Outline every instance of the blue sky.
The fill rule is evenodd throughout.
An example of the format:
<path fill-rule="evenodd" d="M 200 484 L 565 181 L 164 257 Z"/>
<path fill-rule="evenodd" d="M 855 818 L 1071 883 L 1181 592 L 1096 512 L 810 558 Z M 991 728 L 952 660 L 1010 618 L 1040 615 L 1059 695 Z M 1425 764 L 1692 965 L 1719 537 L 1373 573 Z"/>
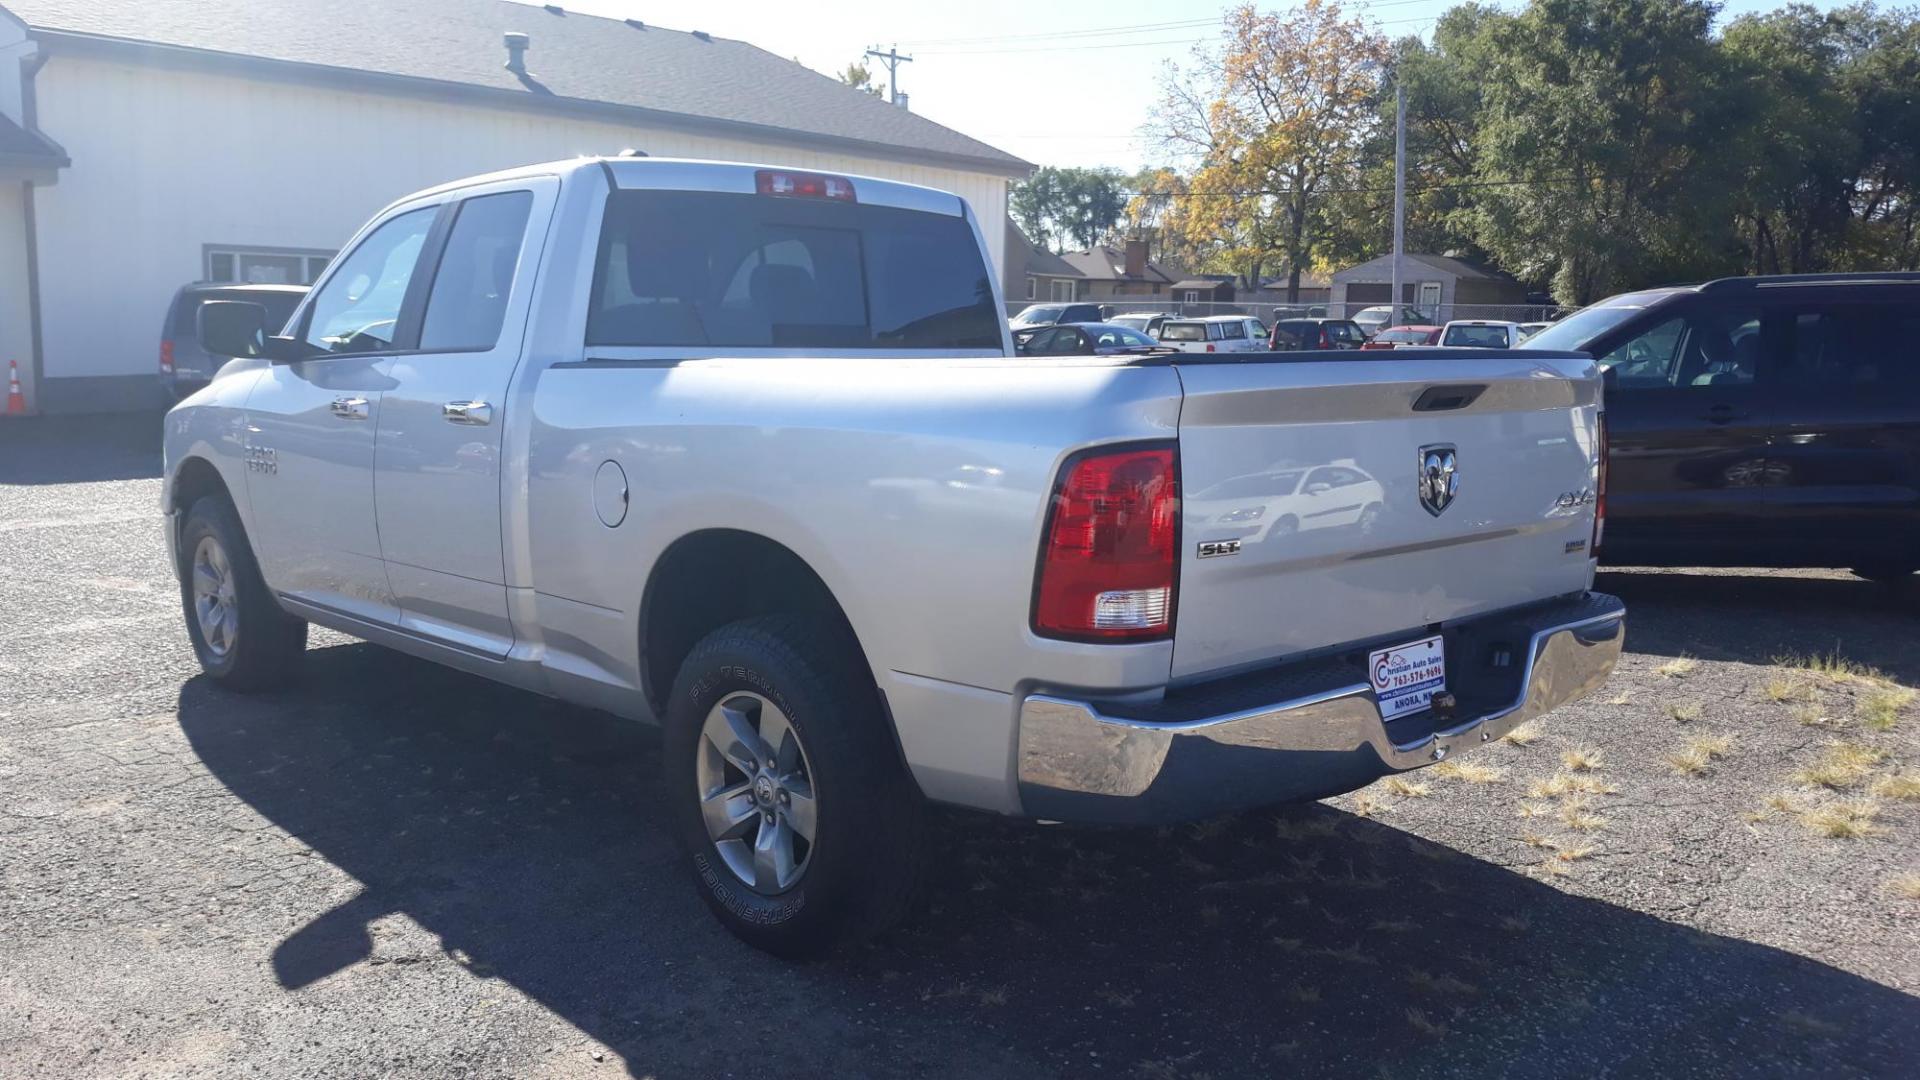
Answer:
<path fill-rule="evenodd" d="M 901 67 L 900 81 L 916 112 L 1038 164 L 1118 167 L 1130 171 L 1162 157 L 1139 133 L 1158 100 L 1161 73 L 1168 62 L 1185 58 L 1198 42 L 1215 39 L 1222 5 L 1200 0 L 970 0 L 941 3 L 863 0 L 798 3 L 752 0 L 557 0 L 566 9 L 599 15 L 642 18 L 650 24 L 744 40 L 827 73 L 837 73 L 871 46 L 894 46 L 916 58 Z M 1425 33 L 1454 0 L 1375 0 L 1347 6 L 1375 20 L 1390 37 Z M 1783 5 L 1765 0 L 1728 0 L 1722 18 Z M 1811 0 L 1817 8 L 1837 7 L 1836 0 Z"/>

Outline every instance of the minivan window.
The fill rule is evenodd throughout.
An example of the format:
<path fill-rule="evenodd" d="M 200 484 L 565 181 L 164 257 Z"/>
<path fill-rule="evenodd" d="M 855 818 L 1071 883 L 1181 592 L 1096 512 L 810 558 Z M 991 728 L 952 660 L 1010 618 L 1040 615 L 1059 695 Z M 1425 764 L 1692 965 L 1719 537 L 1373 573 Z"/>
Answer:
<path fill-rule="evenodd" d="M 1207 329 L 1206 324 L 1191 322 L 1178 323 L 1174 322 L 1162 323 L 1160 340 L 1164 342 L 1203 341 L 1207 340 Z"/>
<path fill-rule="evenodd" d="M 399 313 L 427 234 L 439 208 L 431 207 L 406 212 L 383 223 L 347 256 L 318 292 L 310 309 L 305 340 L 311 347 L 330 353 L 353 353 L 383 350 L 392 347 Z"/>
<path fill-rule="evenodd" d="M 1876 391 L 1897 387 L 1905 389 L 1920 384 L 1920 315 L 1905 305 L 1824 305 L 1818 310 L 1797 312 L 1785 326 L 1789 339 L 1782 379 L 1796 388 Z"/>
<path fill-rule="evenodd" d="M 1452 326 L 1445 330 L 1443 345 L 1453 347 L 1494 348 L 1508 348 L 1508 331 L 1506 327 L 1498 326 Z"/>
<path fill-rule="evenodd" d="M 462 202 L 447 240 L 426 308 L 419 347 L 424 350 L 475 351 L 491 350 L 498 340 L 532 202 L 531 191 L 515 191 L 475 197 Z"/>
<path fill-rule="evenodd" d="M 1221 324 L 1223 334 L 1226 339 L 1246 339 L 1246 328 L 1244 323 L 1236 321 Z"/>
<path fill-rule="evenodd" d="M 1584 351 L 1590 342 L 1645 310 L 1643 305 L 1622 303 L 1636 298 L 1631 296 L 1616 297 L 1574 313 L 1522 341 L 1519 348 L 1565 351 Z"/>
<path fill-rule="evenodd" d="M 715 346 L 724 348 L 901 349 L 1001 349 L 1002 324 L 994 306 L 991 282 L 970 224 L 962 217 L 827 200 L 679 191 L 619 191 L 608 197 L 588 324 L 589 346 Z"/>

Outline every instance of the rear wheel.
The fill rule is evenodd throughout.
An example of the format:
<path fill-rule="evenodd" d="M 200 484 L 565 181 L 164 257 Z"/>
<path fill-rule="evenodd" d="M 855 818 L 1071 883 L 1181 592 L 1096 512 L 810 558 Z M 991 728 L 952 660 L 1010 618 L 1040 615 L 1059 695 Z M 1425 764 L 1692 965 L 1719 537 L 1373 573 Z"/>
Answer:
<path fill-rule="evenodd" d="M 212 495 L 197 500 L 189 510 L 181 532 L 177 568 L 188 635 L 203 670 L 221 684 L 247 692 L 282 686 L 295 674 L 305 648 L 308 624 L 281 611 L 263 580 L 233 506 L 224 496 Z"/>
<path fill-rule="evenodd" d="M 664 731 L 663 781 L 676 834 L 704 900 L 731 932 L 757 948 L 788 958 L 808 957 L 885 929 L 905 917 L 918 891 L 924 858 L 921 799 L 893 749 L 875 688 L 845 630 L 823 620 L 767 615 L 721 627 L 694 647 L 675 682 Z"/>

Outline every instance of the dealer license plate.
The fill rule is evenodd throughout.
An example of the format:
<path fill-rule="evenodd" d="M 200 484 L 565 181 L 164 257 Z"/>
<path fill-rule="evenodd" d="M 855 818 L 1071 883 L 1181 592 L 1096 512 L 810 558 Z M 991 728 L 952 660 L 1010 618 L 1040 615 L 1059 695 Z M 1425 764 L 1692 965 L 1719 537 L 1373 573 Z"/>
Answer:
<path fill-rule="evenodd" d="M 1372 686 L 1378 699 L 1382 717 L 1386 720 L 1427 708 L 1434 694 L 1445 690 L 1445 671 L 1443 639 L 1437 636 L 1374 651 L 1369 655 L 1369 667 Z"/>

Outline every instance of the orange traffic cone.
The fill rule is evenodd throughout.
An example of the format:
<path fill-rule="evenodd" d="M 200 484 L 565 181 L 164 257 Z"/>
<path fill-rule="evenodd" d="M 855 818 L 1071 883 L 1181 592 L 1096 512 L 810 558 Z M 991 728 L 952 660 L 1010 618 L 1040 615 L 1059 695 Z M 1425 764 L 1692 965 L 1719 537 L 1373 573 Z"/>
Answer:
<path fill-rule="evenodd" d="M 27 411 L 26 402 L 18 375 L 17 362 L 9 360 L 9 380 L 6 415 L 11 416 L 24 415 Z"/>

